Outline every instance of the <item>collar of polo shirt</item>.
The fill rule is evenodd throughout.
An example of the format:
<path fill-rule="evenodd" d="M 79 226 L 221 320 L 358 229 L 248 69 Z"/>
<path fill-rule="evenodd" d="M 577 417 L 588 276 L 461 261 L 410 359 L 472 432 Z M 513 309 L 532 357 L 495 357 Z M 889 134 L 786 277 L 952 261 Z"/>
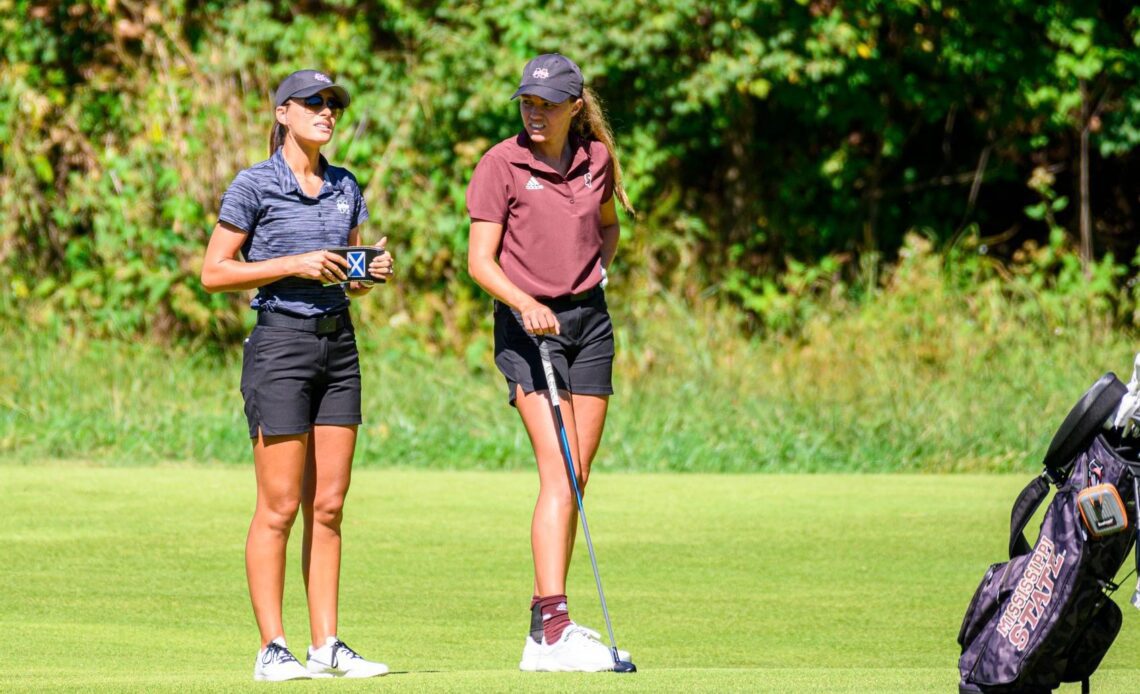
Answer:
<path fill-rule="evenodd" d="M 531 139 L 524 129 L 515 140 L 516 147 L 510 150 L 509 159 L 511 163 L 528 166 L 534 170 L 541 170 L 556 173 L 550 166 L 536 158 L 531 147 Z M 569 137 L 569 143 L 574 152 L 571 162 L 567 170 L 567 176 L 590 159 L 589 143 L 580 139 L 572 133 Z"/>
<path fill-rule="evenodd" d="M 271 158 L 274 170 L 279 184 L 283 192 L 298 192 L 304 195 L 303 191 L 300 187 L 295 174 L 284 159 L 283 148 L 278 148 Z M 320 153 L 319 160 L 323 179 L 325 184 L 330 185 L 329 170 L 330 166 L 324 155 Z"/>

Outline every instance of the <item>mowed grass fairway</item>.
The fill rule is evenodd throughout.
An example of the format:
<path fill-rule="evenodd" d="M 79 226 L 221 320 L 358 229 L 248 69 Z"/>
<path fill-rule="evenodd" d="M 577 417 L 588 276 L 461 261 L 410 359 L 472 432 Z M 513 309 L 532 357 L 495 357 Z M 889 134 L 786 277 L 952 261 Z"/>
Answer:
<path fill-rule="evenodd" d="M 394 674 L 377 681 L 314 681 L 269 685 L 250 680 L 258 640 L 247 597 L 241 552 L 255 493 L 250 468 L 216 467 L 107 468 L 51 463 L 43 466 L 0 465 L 1 629 L 0 690 L 7 691 L 612 691 L 913 692 L 956 691 L 957 630 L 967 602 L 987 565 L 1001 557 L 1010 505 L 1026 476 L 595 474 L 586 504 L 620 646 L 630 650 L 641 672 L 633 675 L 523 674 L 516 670 L 527 623 L 531 576 L 527 527 L 536 479 L 528 473 L 361 470 L 355 475 L 346 518 L 340 633 L 351 645 L 391 665 Z M 1116 595 L 1126 614 L 1120 637 L 1092 682 L 1096 692 L 1133 692 L 1140 688 L 1140 613 L 1126 605 L 1132 580 Z M 302 653 L 309 638 L 298 569 L 300 525 L 291 542 L 285 624 L 293 651 Z M 604 631 L 584 543 L 580 541 L 569 588 L 576 620 Z"/>

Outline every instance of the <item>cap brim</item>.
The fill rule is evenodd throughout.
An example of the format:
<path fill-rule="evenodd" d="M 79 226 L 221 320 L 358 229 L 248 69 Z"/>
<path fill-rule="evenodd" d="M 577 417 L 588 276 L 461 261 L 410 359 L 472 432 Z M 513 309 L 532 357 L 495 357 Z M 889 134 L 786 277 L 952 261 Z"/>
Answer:
<path fill-rule="evenodd" d="M 330 89 L 342 103 L 344 107 L 348 107 L 351 101 L 351 97 L 345 89 L 339 85 L 335 84 L 329 85 L 315 85 L 299 90 L 286 98 L 305 98 Z"/>
<path fill-rule="evenodd" d="M 553 103 L 560 103 L 569 99 L 578 97 L 577 96 L 563 91 L 540 85 L 525 85 L 518 88 L 511 98 L 512 99 L 516 98 L 522 95 L 531 95 L 539 97 Z"/>

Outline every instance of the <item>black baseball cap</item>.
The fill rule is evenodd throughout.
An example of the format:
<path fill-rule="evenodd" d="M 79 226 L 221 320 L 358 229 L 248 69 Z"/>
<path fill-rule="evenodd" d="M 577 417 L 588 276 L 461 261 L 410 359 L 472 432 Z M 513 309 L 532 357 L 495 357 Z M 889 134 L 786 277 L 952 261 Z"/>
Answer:
<path fill-rule="evenodd" d="M 304 98 L 318 93 L 324 90 L 332 90 L 344 107 L 348 106 L 351 100 L 347 90 L 335 83 L 331 77 L 323 72 L 315 70 L 299 70 L 286 77 L 280 84 L 275 93 L 275 106 L 282 106 L 289 98 Z"/>
<path fill-rule="evenodd" d="M 513 99 L 521 95 L 534 95 L 553 103 L 560 103 L 570 98 L 576 98 L 582 95 L 583 81 L 582 74 L 578 66 L 570 59 L 560 54 L 555 53 L 541 55 L 529 61 L 524 68 L 520 85 L 511 98 Z"/>

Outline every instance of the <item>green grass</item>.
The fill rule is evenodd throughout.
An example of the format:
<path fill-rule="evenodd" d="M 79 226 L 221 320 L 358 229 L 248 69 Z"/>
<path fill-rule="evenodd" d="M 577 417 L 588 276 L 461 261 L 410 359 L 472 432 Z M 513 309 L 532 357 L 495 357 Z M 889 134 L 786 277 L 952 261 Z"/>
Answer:
<path fill-rule="evenodd" d="M 1135 342 L 1128 334 L 1075 329 L 1058 334 L 1013 323 L 993 334 L 952 313 L 929 321 L 886 315 L 872 321 L 862 314 L 814 324 L 801 339 L 747 340 L 724 317 L 688 315 L 681 307 L 664 304 L 659 315 L 641 319 L 619 315 L 616 387 L 598 466 L 610 470 L 715 472 L 892 471 L 1029 471 L 1036 467 L 1058 422 L 1089 385 L 1109 369 L 1128 379 Z M 249 449 L 239 391 L 240 346 L 206 351 L 136 342 L 92 340 L 7 332 L 0 339 L 7 366 L 0 376 L 0 460 L 36 462 L 47 458 L 132 466 L 174 461 L 248 463 Z M 361 322 L 364 413 L 356 465 L 447 469 L 529 469 L 533 461 L 517 415 L 505 403 L 505 385 L 493 366 L 489 344 L 477 339 L 466 356 L 430 352 L 395 327 Z"/>
<path fill-rule="evenodd" d="M 600 473 L 593 478 L 588 510 L 619 643 L 633 653 L 638 675 L 524 675 L 515 670 L 528 619 L 530 572 L 527 526 L 536 481 L 531 473 L 360 469 L 355 475 L 347 513 L 340 635 L 364 652 L 387 661 L 397 673 L 379 682 L 307 682 L 280 687 L 289 691 L 566 691 L 582 689 L 624 691 L 906 692 L 952 691 L 956 682 L 957 629 L 967 602 L 986 567 L 1002 553 L 1010 505 L 1025 476 L 925 475 L 784 475 L 740 476 Z M 248 604 L 242 561 L 244 534 L 255 495 L 251 470 L 226 466 L 115 468 L 50 463 L 38 466 L 0 465 L 0 539 L 5 564 L 0 576 L 0 633 L 5 634 L 0 687 L 6 691 L 264 691 L 249 680 L 258 638 Z M 1126 605 L 1122 633 L 1093 681 L 1097 692 L 1136 691 L 1140 614 Z M 575 559 L 569 589 L 576 620 L 603 628 L 588 562 L 583 553 Z M 308 641 L 294 536 L 286 595 L 286 630 L 298 650 Z"/>

